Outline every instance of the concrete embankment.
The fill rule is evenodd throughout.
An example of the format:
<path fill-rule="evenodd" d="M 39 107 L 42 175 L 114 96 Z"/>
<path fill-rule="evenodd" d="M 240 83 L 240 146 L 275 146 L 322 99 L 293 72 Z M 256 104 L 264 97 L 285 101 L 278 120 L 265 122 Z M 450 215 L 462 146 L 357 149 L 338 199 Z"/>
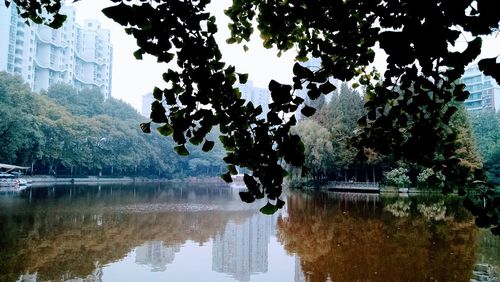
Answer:
<path fill-rule="evenodd" d="M 218 177 L 202 177 L 198 178 L 194 177 L 189 177 L 182 179 L 149 178 L 145 177 L 126 177 L 116 178 L 92 176 L 76 178 L 66 177 L 57 177 L 46 175 L 42 175 L 30 176 L 26 175 L 22 176 L 33 186 L 55 185 L 60 184 L 98 184 L 133 183 L 164 183 L 169 182 L 193 184 L 201 183 L 208 184 L 226 184 Z"/>
<path fill-rule="evenodd" d="M 68 178 L 48 176 L 25 176 L 24 178 L 34 186 L 56 184 L 91 184 L 96 183 L 94 184 L 109 183 L 129 183 L 134 182 L 134 178 L 129 177 L 117 178 L 104 178 L 95 176 L 91 176 L 83 178 L 72 178 L 68 177 Z"/>

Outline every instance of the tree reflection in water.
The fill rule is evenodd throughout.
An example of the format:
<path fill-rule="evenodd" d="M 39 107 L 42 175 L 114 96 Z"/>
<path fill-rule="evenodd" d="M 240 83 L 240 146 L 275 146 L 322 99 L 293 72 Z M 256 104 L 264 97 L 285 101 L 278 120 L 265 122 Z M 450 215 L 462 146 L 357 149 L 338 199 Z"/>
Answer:
<path fill-rule="evenodd" d="M 212 243 L 211 269 L 204 273 L 215 281 L 224 274 L 241 281 L 247 281 L 259 276 L 269 280 L 289 281 L 281 277 L 294 271 L 289 267 L 287 273 L 273 272 L 272 259 L 282 270 L 288 257 L 273 237 L 276 254 L 268 250 L 270 238 L 275 232 L 275 217 L 264 217 L 256 212 L 260 206 L 243 205 L 233 190 L 203 186 L 186 189 L 179 187 L 79 187 L 33 190 L 33 195 L 14 198 L 0 198 L 0 281 L 37 281 L 53 280 L 66 281 L 78 277 L 92 281 L 101 279 L 110 265 L 131 266 L 121 261 L 131 254 L 136 254 L 131 264 L 139 264 L 150 271 L 167 272 L 175 268 L 184 246 L 194 243 L 208 246 Z M 459 199 L 436 197 L 385 198 L 375 195 L 290 193 L 283 216 L 278 219 L 278 239 L 289 254 L 296 255 L 295 281 L 425 281 L 464 281 L 498 272 L 500 264 L 500 240 L 475 227 L 471 216 L 463 208 Z"/>
<path fill-rule="evenodd" d="M 0 281 L 16 281 L 23 272 L 28 280 L 35 272 L 37 281 L 56 280 L 65 280 L 77 277 L 99 276 L 101 266 L 120 260 L 132 250 L 148 241 L 161 241 L 166 246 L 179 246 L 190 240 L 202 245 L 223 231 L 229 220 L 240 223 L 255 213 L 240 205 L 243 209 L 235 210 L 231 206 L 234 197 L 229 190 L 209 189 L 205 186 L 201 188 L 191 187 L 182 191 L 178 189 L 164 189 L 156 190 L 150 186 L 138 191 L 129 187 L 99 189 L 92 187 L 77 188 L 70 190 L 61 188 L 51 192 L 51 188 L 40 190 L 50 196 L 43 199 L 38 195 L 35 202 L 26 207 L 23 199 L 11 199 L 12 203 L 4 203 L 3 207 L 10 205 L 9 210 L 0 210 Z"/>
<path fill-rule="evenodd" d="M 278 220 L 278 229 L 279 239 L 284 245 L 287 252 L 297 254 L 300 258 L 300 265 L 307 281 L 405 281 L 467 281 L 471 278 L 473 267 L 476 261 L 475 254 L 475 244 L 478 233 L 471 218 L 461 207 L 459 199 L 434 200 L 430 199 L 420 202 L 419 198 L 399 199 L 390 199 L 372 203 L 331 199 L 328 194 L 310 195 L 292 193 L 287 200 L 287 216 Z"/>

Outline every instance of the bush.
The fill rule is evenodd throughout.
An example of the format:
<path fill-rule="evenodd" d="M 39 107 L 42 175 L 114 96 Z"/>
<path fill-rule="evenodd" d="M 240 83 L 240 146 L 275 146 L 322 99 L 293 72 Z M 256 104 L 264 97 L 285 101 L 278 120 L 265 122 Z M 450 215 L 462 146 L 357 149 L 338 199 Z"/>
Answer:
<path fill-rule="evenodd" d="M 396 168 L 392 170 L 384 173 L 385 181 L 385 183 L 389 185 L 393 185 L 397 187 L 405 187 L 409 185 L 411 183 L 410 178 L 407 174 L 408 173 L 408 169 L 404 168 Z"/>
<path fill-rule="evenodd" d="M 417 175 L 417 182 L 419 187 L 422 188 L 431 188 L 435 187 L 442 188 L 445 179 L 444 175 L 440 172 L 436 173 L 430 168 L 426 168 Z"/>

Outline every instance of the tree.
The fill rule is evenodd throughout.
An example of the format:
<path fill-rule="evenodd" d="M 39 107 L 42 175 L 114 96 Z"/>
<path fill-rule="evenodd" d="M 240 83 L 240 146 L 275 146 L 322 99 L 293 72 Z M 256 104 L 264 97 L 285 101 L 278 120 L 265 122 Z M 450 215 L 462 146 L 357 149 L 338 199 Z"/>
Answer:
<path fill-rule="evenodd" d="M 408 170 L 409 169 L 404 168 L 400 167 L 402 168 L 396 168 L 392 170 L 385 173 L 384 174 L 387 184 L 396 186 L 397 187 L 405 187 L 410 184 L 410 179 L 408 175 L 407 176 Z"/>
<path fill-rule="evenodd" d="M 37 141 L 39 140 L 38 127 L 34 116 L 38 110 L 31 96 L 31 92 L 28 86 L 24 82 L 21 77 L 16 76 L 12 76 L 4 72 L 0 72 L 0 149 L 0 158 L 3 162 L 12 163 L 31 162 L 39 153 L 39 145 Z M 23 155 L 15 154 L 18 152 L 23 152 Z M 31 138 L 24 138 L 27 136 L 31 136 Z"/>
<path fill-rule="evenodd" d="M 248 168 L 253 172 L 245 178 L 249 191 L 241 193 L 242 200 L 249 201 L 266 196 L 273 201 L 281 195 L 284 170 L 279 163 L 283 160 L 294 166 L 301 166 L 305 160 L 300 138 L 289 132 L 296 120 L 285 118 L 302 104 L 303 99 L 294 95 L 293 89 L 305 89 L 312 100 L 335 89 L 328 79 L 332 77 L 343 80 L 356 80 L 365 87 L 367 93 L 365 103 L 366 114 L 357 123 L 362 129 L 358 137 L 357 146 L 362 157 L 366 147 L 384 154 L 394 154 L 396 159 L 403 158 L 444 173 L 449 180 L 443 188 L 445 192 L 458 188 L 461 194 L 465 193 L 464 185 L 472 179 L 483 180 L 482 170 L 469 171 L 453 158 L 446 157 L 453 149 L 456 136 L 448 130 L 448 123 L 456 108 L 447 106 L 452 101 L 464 101 L 468 95 L 464 85 L 455 83 L 463 73 L 465 66 L 477 57 L 481 49 L 481 35 L 490 34 L 498 30 L 500 15 L 496 11 L 495 0 L 467 0 L 461 1 L 441 0 L 424 2 L 391 0 L 367 1 L 263 1 L 236 1 L 224 12 L 231 19 L 229 43 L 240 43 L 250 40 L 255 20 L 265 47 L 276 47 L 280 52 L 296 48 L 299 62 L 311 57 L 322 59 L 322 67 L 313 71 L 297 63 L 294 67 L 293 85 L 283 84 L 271 79 L 268 87 L 273 101 L 266 120 L 258 118 L 261 108 L 243 102 L 235 82 L 245 83 L 248 76 L 237 72 L 233 66 L 225 64 L 214 36 L 217 31 L 216 19 L 206 10 L 210 0 L 137 2 L 113 0 L 116 4 L 103 10 L 104 14 L 125 27 L 126 32 L 137 38 L 138 50 L 133 54 L 140 60 L 145 53 L 158 57 L 158 62 L 176 62 L 179 69 L 169 69 L 162 75 L 168 86 L 162 89 L 156 87 L 152 93 L 157 100 L 152 105 L 151 121 L 160 124 L 160 133 L 172 137 L 177 144 L 176 151 L 182 155 L 188 154 L 185 143 L 202 144 L 205 150 L 209 150 L 213 143 L 205 137 L 212 127 L 218 125 L 221 131 L 221 140 L 227 151 L 228 172 L 222 178 L 230 183 L 237 166 Z M 39 23 L 45 22 L 53 27 L 60 26 L 65 18 L 59 14 L 60 1 L 38 1 L 4 0 L 8 4 L 12 1 L 20 7 L 21 15 Z M 388 55 L 388 68 L 382 77 L 366 68 L 374 59 L 374 47 L 377 43 Z M 480 70 L 500 81 L 500 66 L 494 57 L 479 61 Z M 463 51 L 449 51 L 448 46 L 455 46 L 462 33 L 469 33 L 473 38 Z M 498 211 L 483 211 L 481 216 L 499 219 Z M 305 116 L 310 116 L 316 111 L 306 105 L 300 112 Z M 150 132 L 150 122 L 141 125 L 145 132 Z M 495 232 L 500 233 L 497 219 L 490 223 L 497 226 Z M 486 195 L 486 202 L 494 200 Z"/>
<path fill-rule="evenodd" d="M 357 120 L 364 113 L 363 104 L 363 99 L 360 93 L 349 87 L 346 83 L 342 83 L 337 92 L 333 93 L 331 101 L 316 115 L 313 118 L 317 119 L 319 123 L 326 127 L 331 134 L 334 153 L 332 160 L 333 169 L 337 170 L 337 174 L 343 170 L 344 172 L 344 180 L 347 181 L 347 169 L 355 165 L 356 161 L 356 148 L 353 147 L 350 141 L 355 135 L 357 127 Z"/>
<path fill-rule="evenodd" d="M 304 152 L 306 157 L 305 163 L 310 170 L 312 177 L 318 180 L 324 178 L 328 173 L 331 168 L 332 157 L 334 153 L 332 143 L 332 137 L 328 130 L 320 125 L 314 119 L 306 119 L 298 124 L 295 128 L 295 132 L 297 132 L 301 138 L 305 148 Z"/>
<path fill-rule="evenodd" d="M 500 183 L 500 112 L 496 112 L 493 110 L 488 110 L 475 113 L 471 113 L 471 123 L 478 150 L 482 158 L 490 180 L 496 183 Z"/>

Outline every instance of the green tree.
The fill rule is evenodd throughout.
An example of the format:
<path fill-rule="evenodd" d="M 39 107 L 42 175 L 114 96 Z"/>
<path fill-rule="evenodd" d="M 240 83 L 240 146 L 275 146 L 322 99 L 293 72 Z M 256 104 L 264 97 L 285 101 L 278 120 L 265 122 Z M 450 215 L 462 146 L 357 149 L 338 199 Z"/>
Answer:
<path fill-rule="evenodd" d="M 310 169 L 311 174 L 314 179 L 319 180 L 327 176 L 331 167 L 331 159 L 334 153 L 334 149 L 332 145 L 332 137 L 328 130 L 312 119 L 306 119 L 298 124 L 295 128 L 295 130 L 299 135 L 304 143 L 306 160 L 305 161 L 306 166 Z"/>
<path fill-rule="evenodd" d="M 351 88 L 346 83 L 342 83 L 339 90 L 333 94 L 329 103 L 314 117 L 321 124 L 328 129 L 332 137 L 332 143 L 334 150 L 332 169 L 336 170 L 338 175 L 343 169 L 345 181 L 348 178 L 346 170 L 355 165 L 356 161 L 356 150 L 349 141 L 354 137 L 357 129 L 357 120 L 364 113 L 362 96 L 358 92 Z"/>
<path fill-rule="evenodd" d="M 495 112 L 493 109 L 488 111 L 483 111 L 471 113 L 470 116 L 474 136 L 478 149 L 483 161 L 488 174 L 489 174 L 489 180 L 497 184 L 500 183 L 500 163 L 499 159 L 500 153 L 500 112 Z"/>
<path fill-rule="evenodd" d="M 470 171 L 481 169 L 483 165 L 479 154 L 477 148 L 474 138 L 471 124 L 469 120 L 469 116 L 466 110 L 464 105 L 461 103 L 452 105 L 452 107 L 456 107 L 457 111 L 452 117 L 450 123 L 450 127 L 452 131 L 456 134 L 457 138 L 455 142 L 455 148 L 454 157 L 459 158 L 461 166 L 465 168 Z"/>
<path fill-rule="evenodd" d="M 408 169 L 399 167 L 401 168 L 396 168 L 392 170 L 385 173 L 384 174 L 386 183 L 390 185 L 393 185 L 397 187 L 407 187 L 411 183 L 410 179 L 408 175 Z"/>
<path fill-rule="evenodd" d="M 470 113 L 470 118 L 473 129 L 474 136 L 478 147 L 479 152 L 483 159 L 487 160 L 493 149 L 500 141 L 500 112 L 496 112 L 493 110 L 487 110 L 485 111 L 481 111 Z"/>
<path fill-rule="evenodd" d="M 24 164 L 33 161 L 39 155 L 39 143 L 41 138 L 35 116 L 38 109 L 35 102 L 32 98 L 31 92 L 27 84 L 25 84 L 21 77 L 16 76 L 12 76 L 4 72 L 0 72 L 0 146 L 3 150 L 0 150 L 0 160 L 9 163 L 20 163 Z M 30 135 L 30 139 L 25 137 Z M 22 155 L 17 153 L 22 151 Z"/>

